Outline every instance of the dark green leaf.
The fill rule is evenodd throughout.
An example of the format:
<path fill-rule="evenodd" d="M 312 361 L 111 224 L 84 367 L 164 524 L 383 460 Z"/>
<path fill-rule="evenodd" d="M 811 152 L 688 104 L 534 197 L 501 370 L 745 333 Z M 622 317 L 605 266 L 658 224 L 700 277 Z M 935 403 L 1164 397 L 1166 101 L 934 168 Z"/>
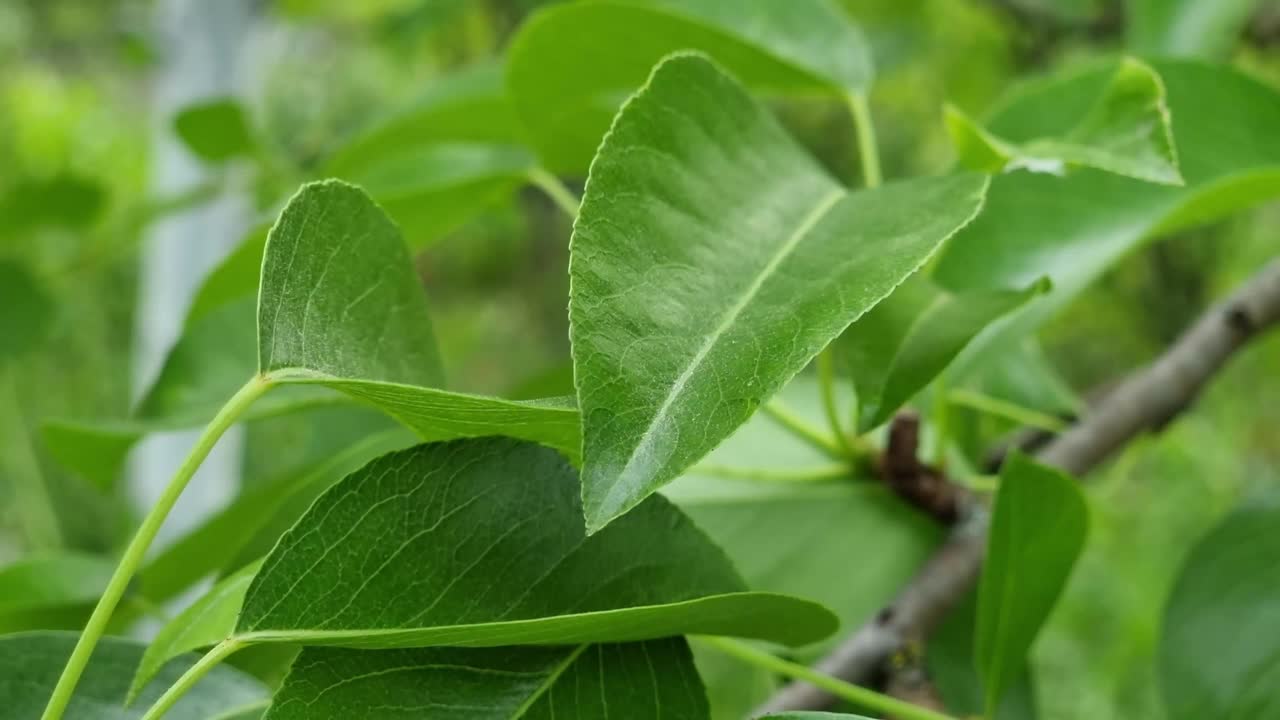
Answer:
<path fill-rule="evenodd" d="M 945 618 L 930 635 L 926 646 L 925 669 L 948 711 L 960 717 L 981 716 L 983 712 L 984 694 L 983 686 L 974 664 L 976 626 L 977 592 L 970 592 L 947 613 Z M 1025 662 L 1014 672 L 1007 691 L 989 720 L 1037 720 L 1037 697 L 1030 662 Z"/>
<path fill-rule="evenodd" d="M 1105 270 L 1148 238 L 1220 217 L 1280 193 L 1280 135 L 1273 131 L 1280 123 L 1280 94 L 1234 70 L 1187 62 L 1165 61 L 1152 64 L 1164 80 L 1185 188 L 1158 186 L 1092 170 L 1082 170 L 1066 177 L 1021 173 L 995 177 L 983 214 L 945 247 L 932 276 L 941 285 L 953 291 L 1021 287 L 1048 273 L 1055 291 L 1003 322 L 1001 332 L 987 335 L 967 351 L 958 364 L 969 368 L 987 348 L 1000 349 L 1001 342 L 1024 336 L 1071 300 Z M 1035 84 L 1015 97 L 990 123 L 993 131 L 1016 142 L 1065 134 L 1087 110 L 1114 72 L 1114 65 Z M 1222 132 L 1222 117 L 1234 117 L 1230 135 Z"/>
<path fill-rule="evenodd" d="M 1062 175 L 1068 167 L 1089 167 L 1154 183 L 1181 185 L 1183 181 L 1179 173 L 1164 85 L 1156 71 L 1141 61 L 1125 58 L 1093 105 L 1074 128 L 1061 137 L 1045 137 L 1017 144 L 993 136 L 954 107 L 946 108 L 945 121 L 961 163 L 967 167 L 993 173 L 1021 169 Z"/>
<path fill-rule="evenodd" d="M 0 260 L 0 335 L 3 339 L 0 343 L 0 366 L 39 347 L 47 336 L 54 318 L 56 305 L 54 300 L 28 267 L 13 260 Z"/>
<path fill-rule="evenodd" d="M 252 154 L 256 149 L 256 144 L 242 106 L 232 98 L 222 98 L 201 102 L 184 108 L 174 117 L 174 130 L 191 152 L 203 160 L 210 162 L 223 162 L 234 157 Z"/>
<path fill-rule="evenodd" d="M 583 426 L 583 495 L 589 529 L 596 531 L 675 477 L 719 443 L 853 321 L 917 269 L 943 241 L 978 213 L 987 182 L 979 175 L 960 175 L 895 183 L 873 191 L 851 193 L 829 177 L 742 88 L 702 56 L 682 54 L 662 62 L 646 87 L 625 106 L 594 162 L 571 244 L 570 332 Z"/>
<path fill-rule="evenodd" d="M 1261 4 L 1258 0 L 1214 0 L 1208 3 L 1201 0 L 1130 0 L 1126 3 L 1128 20 L 1128 44 L 1137 53 L 1156 56 L 1195 57 L 1226 60 L 1238 42 L 1241 32 L 1255 8 Z"/>
<path fill-rule="evenodd" d="M 332 648 L 309 648 L 299 657 L 266 717 L 270 720 L 346 720 L 355 716 L 365 720 L 393 720 L 409 717 L 421 720 L 594 720 L 611 717 L 709 720 L 707 701 L 683 639 L 667 639 L 638 643 L 546 648 L 431 648 L 369 652 Z"/>
<path fill-rule="evenodd" d="M 847 94 L 864 91 L 871 82 L 872 66 L 868 43 L 841 9 L 826 0 L 795 0 L 783 4 L 766 0 L 659 0 L 651 2 L 617 1 L 561 5 L 541 10 L 526 22 L 512 42 L 508 64 L 509 85 L 516 108 L 544 164 L 560 173 L 584 173 L 620 102 L 643 83 L 653 65 L 670 52 L 689 49 L 705 51 L 752 87 L 770 90 Z"/>
<path fill-rule="evenodd" d="M 841 334 L 839 348 L 849 367 L 859 402 L 858 433 L 864 433 L 880 425 L 944 370 L 969 342 L 989 325 L 1034 297 L 1050 290 L 1048 281 L 1038 282 L 1024 290 L 981 291 L 953 294 L 939 288 L 926 278 L 917 276 L 907 281 Z"/>
<path fill-rule="evenodd" d="M 1276 579 L 1280 570 L 1280 543 L 1276 531 L 1280 510 L 1273 506 L 1245 507 L 1230 515 L 1195 547 L 1182 569 L 1165 611 L 1159 654 L 1160 680 L 1169 720 L 1191 720 L 1201 718 L 1270 718 L 1280 713 L 1280 698 L 1275 691 L 1280 681 L 1280 607 L 1276 602 Z"/>
<path fill-rule="evenodd" d="M 12 186 L 0 200 L 0 217 L 4 218 L 4 234 L 17 233 L 43 227 L 81 229 L 89 226 L 98 218 L 106 201 L 106 190 L 95 180 L 68 173 L 63 173 L 41 179 L 24 179 Z"/>
<path fill-rule="evenodd" d="M 164 666 L 159 675 L 159 681 L 133 705 L 126 709 L 124 702 L 130 679 L 143 651 L 142 645 L 127 640 L 107 637 L 98 644 L 63 717 L 67 720 L 135 720 L 143 715 L 147 707 L 197 659 L 191 654 Z M 69 632 L 19 633 L 0 637 L 0 704 L 6 716 L 18 720 L 34 720 L 40 716 L 77 638 L 77 634 Z M 255 680 L 231 668 L 215 668 L 208 676 L 186 694 L 166 716 L 168 720 L 220 720 L 230 714 L 264 708 L 269 698 L 265 689 Z"/>
<path fill-rule="evenodd" d="M 993 711 L 1026 662 L 1027 653 L 1063 589 L 1087 536 L 1088 509 L 1084 498 L 1074 480 L 1059 471 L 1035 463 L 1019 453 L 1012 454 L 1003 465 L 992 518 L 987 556 L 980 583 L 975 649 L 976 662 L 984 684 L 984 705 L 988 712 Z"/>
<path fill-rule="evenodd" d="M 479 646 L 628 641 L 686 633 L 741 634 L 796 645 L 820 639 L 833 630 L 834 618 L 818 605 L 784 596 L 748 592 L 724 554 L 669 503 L 655 497 L 604 532 L 588 538 L 583 535 L 576 473 L 553 451 L 505 439 L 482 439 L 427 445 L 383 457 L 329 489 L 276 547 L 249 590 L 235 632 L 244 642 L 296 642 L 382 648 L 433 645 Z"/>

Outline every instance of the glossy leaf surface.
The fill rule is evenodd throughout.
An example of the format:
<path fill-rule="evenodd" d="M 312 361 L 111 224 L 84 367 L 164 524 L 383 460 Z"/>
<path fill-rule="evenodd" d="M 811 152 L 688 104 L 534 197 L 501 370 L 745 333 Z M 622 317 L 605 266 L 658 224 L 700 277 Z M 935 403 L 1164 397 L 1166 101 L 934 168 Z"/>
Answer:
<path fill-rule="evenodd" d="M 706 52 L 753 88 L 780 91 L 847 93 L 865 90 L 871 82 L 872 66 L 868 42 L 841 9 L 826 0 L 798 0 L 781 4 L 767 0 L 656 0 L 651 2 L 615 1 L 560 5 L 542 10 L 527 21 L 512 42 L 508 63 L 508 82 L 517 111 L 545 165 L 560 173 L 584 173 L 621 100 L 642 85 L 654 64 L 671 52 L 690 49 Z"/>
<path fill-rule="evenodd" d="M 727 558 L 681 513 L 660 497 L 652 500 L 603 533 L 587 538 L 583 532 L 576 474 L 554 451 L 506 439 L 480 439 L 426 445 L 385 456 L 340 482 L 321 497 L 275 548 L 250 587 L 235 632 L 247 641 L 281 641 L 377 648 L 435 645 L 478 646 L 629 641 L 686 633 L 743 634 L 795 645 L 821 639 L 833 629 L 834 618 L 818 605 L 786 596 L 748 592 Z"/>
<path fill-rule="evenodd" d="M 594 162 L 571 244 L 570 332 L 583 429 L 583 496 L 589 529 L 597 530 L 635 505 L 714 448 L 855 319 L 888 294 L 980 209 L 986 184 L 980 175 L 961 175 L 894 183 L 874 191 L 850 193 L 828 176 L 737 83 L 702 56 L 683 54 L 667 59 L 621 113 Z"/>
<path fill-rule="evenodd" d="M 354 715 L 371 720 L 392 720 L 397 718 L 483 720 L 593 720 L 610 717 L 660 718 L 674 720 L 708 720 L 707 701 L 684 639 L 667 639 L 637 643 L 563 647 L 469 648 L 431 648 L 369 652 L 332 648 L 309 648 L 298 658 L 267 716 L 268 720 L 344 720 Z"/>
<path fill-rule="evenodd" d="M 974 657 L 984 684 L 985 707 L 992 712 L 1024 666 L 1028 651 L 1065 586 L 1073 566 L 1084 545 L 1088 524 L 1088 507 L 1075 481 L 1060 471 L 1040 465 L 1016 452 L 1003 465 L 992 517 L 989 544 L 980 584 Z"/>

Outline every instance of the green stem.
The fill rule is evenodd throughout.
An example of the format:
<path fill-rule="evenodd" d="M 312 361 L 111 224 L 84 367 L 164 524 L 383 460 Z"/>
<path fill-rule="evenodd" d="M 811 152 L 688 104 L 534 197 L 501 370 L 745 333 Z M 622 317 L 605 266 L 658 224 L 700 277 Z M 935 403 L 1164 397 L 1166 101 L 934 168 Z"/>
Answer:
<path fill-rule="evenodd" d="M 856 453 L 842 427 L 835 399 L 835 376 L 833 352 L 829 346 L 819 354 L 816 360 L 822 406 L 831 430 L 834 435 L 839 446 L 848 457 L 854 457 Z"/>
<path fill-rule="evenodd" d="M 62 717 L 94 649 L 104 632 L 120 600 L 166 517 L 196 471 L 221 436 L 243 413 L 252 403 L 272 386 L 270 381 L 260 376 L 256 376 L 247 383 L 223 406 L 201 434 L 196 443 L 155 504 L 146 515 L 126 550 L 78 641 L 65 667 L 42 716 L 42 720 L 58 720 Z"/>
<path fill-rule="evenodd" d="M 557 206 L 564 211 L 571 220 L 576 219 L 581 201 L 555 176 L 541 167 L 535 167 L 527 173 L 530 181 L 548 195 Z"/>
<path fill-rule="evenodd" d="M 901 720 L 955 720 L 950 716 L 891 697 L 832 677 L 806 666 L 787 661 L 742 642 L 723 637 L 700 637 L 699 639 L 736 658 L 745 662 L 792 679 L 804 681 L 867 710 L 892 716 Z"/>
<path fill-rule="evenodd" d="M 828 465 L 797 469 L 783 468 L 763 468 L 734 466 L 711 464 L 700 464 L 693 467 L 691 473 L 730 479 L 752 480 L 778 482 L 814 482 L 850 478 L 851 468 L 846 463 L 833 463 Z"/>
<path fill-rule="evenodd" d="M 234 638 L 228 638 L 212 648 L 193 665 L 171 686 L 162 694 L 143 716 L 141 720 L 158 720 L 192 687 L 219 663 L 244 646 L 242 642 Z"/>
<path fill-rule="evenodd" d="M 945 469 L 947 464 L 947 450 L 950 439 L 950 411 L 948 397 L 948 385 L 946 373 L 942 373 L 936 379 L 933 390 L 933 406 L 932 411 L 935 434 L 934 453 L 934 463 L 937 468 Z"/>
<path fill-rule="evenodd" d="M 1069 423 L 1057 417 L 1042 413 L 977 392 L 964 389 L 956 389 L 947 394 L 948 401 L 952 404 L 970 408 L 980 412 L 1009 420 L 1021 425 L 1045 430 L 1057 433 L 1069 429 Z"/>
<path fill-rule="evenodd" d="M 878 187 L 882 181 L 880 162 L 875 129 L 866 95 L 855 91 L 847 96 L 849 107 L 854 123 L 864 185 L 869 188 Z"/>
<path fill-rule="evenodd" d="M 823 430 L 814 426 L 788 408 L 778 398 L 768 402 L 761 407 L 762 411 L 779 425 L 804 442 L 837 460 L 847 460 L 849 456 L 835 439 L 826 434 Z"/>

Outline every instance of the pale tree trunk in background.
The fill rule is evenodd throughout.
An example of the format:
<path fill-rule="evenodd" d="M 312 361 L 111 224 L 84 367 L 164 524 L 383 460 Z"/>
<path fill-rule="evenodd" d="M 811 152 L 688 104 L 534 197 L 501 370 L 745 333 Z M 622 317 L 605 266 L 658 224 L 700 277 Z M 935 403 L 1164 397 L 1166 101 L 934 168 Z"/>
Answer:
<path fill-rule="evenodd" d="M 159 59 L 152 86 L 152 193 L 158 197 L 168 197 L 210 181 L 214 173 L 189 154 L 172 130 L 172 119 L 179 110 L 202 99 L 244 94 L 249 70 L 243 51 L 252 21 L 254 0 L 156 0 L 153 32 Z M 134 395 L 140 395 L 151 384 L 172 344 L 179 337 L 188 306 L 204 275 L 236 245 L 251 221 L 251 208 L 243 194 L 227 189 L 209 202 L 165 216 L 148 229 L 140 262 L 138 306 L 135 325 Z M 232 499 L 238 485 L 243 446 L 243 432 L 234 428 L 224 436 L 197 473 L 159 533 L 154 549 L 161 548 Z M 137 506 L 144 509 L 153 503 L 193 444 L 198 430 L 155 435 L 141 442 L 130 458 L 129 489 Z"/>

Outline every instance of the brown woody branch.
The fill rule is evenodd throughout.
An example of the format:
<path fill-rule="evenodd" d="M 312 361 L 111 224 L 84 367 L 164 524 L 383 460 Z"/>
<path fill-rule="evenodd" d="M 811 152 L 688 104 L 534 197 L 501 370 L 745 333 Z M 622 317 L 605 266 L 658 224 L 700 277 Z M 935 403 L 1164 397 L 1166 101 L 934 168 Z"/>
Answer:
<path fill-rule="evenodd" d="M 1204 314 L 1156 362 L 1132 374 L 1080 421 L 1035 454 L 1038 460 L 1078 475 L 1085 474 L 1141 433 L 1160 430 L 1190 405 L 1232 355 L 1254 337 L 1280 323 L 1280 259 L 1271 262 L 1230 297 Z M 985 552 L 988 516 L 977 512 L 954 529 L 951 536 L 874 620 L 857 630 L 814 666 L 822 672 L 854 683 L 866 683 L 890 656 L 909 643 L 922 640 L 956 601 L 975 585 Z M 790 683 L 773 696 L 756 714 L 793 710 L 826 708 L 833 700 L 827 693 L 805 683 Z"/>

